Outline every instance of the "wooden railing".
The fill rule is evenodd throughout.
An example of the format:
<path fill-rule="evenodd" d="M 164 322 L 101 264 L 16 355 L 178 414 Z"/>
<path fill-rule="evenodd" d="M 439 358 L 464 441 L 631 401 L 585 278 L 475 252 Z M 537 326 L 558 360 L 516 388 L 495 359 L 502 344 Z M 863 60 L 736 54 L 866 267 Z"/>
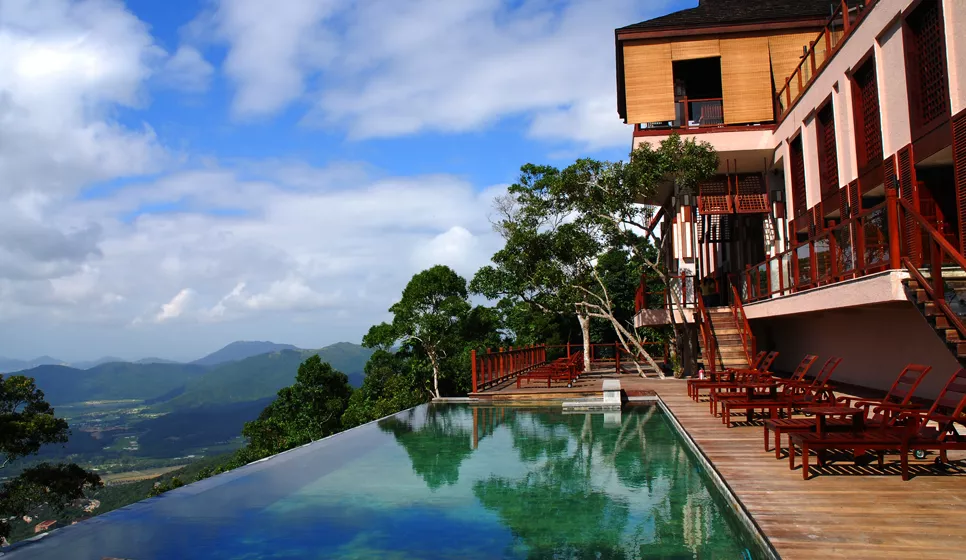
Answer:
<path fill-rule="evenodd" d="M 809 87 L 813 80 L 822 70 L 827 62 L 839 49 L 862 19 L 877 2 L 877 0 L 868 0 L 853 9 L 855 13 L 850 13 L 847 0 L 840 0 L 839 5 L 827 22 L 823 30 L 807 47 L 800 62 L 790 76 L 786 78 L 783 86 L 776 95 L 776 105 L 779 122 Z"/>
<path fill-rule="evenodd" d="M 737 326 L 742 343 L 743 349 L 750 367 L 757 352 L 756 347 L 756 340 L 752 331 L 736 288 L 732 285 L 731 309 Z"/>
<path fill-rule="evenodd" d="M 783 295 L 862 276 L 892 268 L 899 268 L 898 251 L 898 232 L 891 229 L 896 227 L 896 200 L 894 190 L 888 189 L 890 194 L 886 201 L 820 233 L 780 254 L 749 268 L 740 275 L 732 278 L 732 283 L 737 285 L 741 300 L 746 303 Z"/>
<path fill-rule="evenodd" d="M 898 223 L 902 226 L 901 239 L 901 256 L 902 264 L 923 289 L 933 304 L 943 313 L 950 325 L 958 331 L 960 340 L 966 340 L 966 328 L 958 313 L 951 308 L 948 300 L 956 301 L 960 297 L 947 297 L 944 269 L 948 276 L 966 281 L 966 258 L 946 239 L 944 235 L 931 225 L 905 200 L 898 199 Z M 923 270 L 928 270 L 930 278 L 926 279 Z M 953 292 L 957 296 L 964 295 Z"/>
<path fill-rule="evenodd" d="M 495 352 L 489 349 L 485 353 L 472 350 L 471 356 L 472 391 L 475 393 L 503 382 L 546 362 L 547 358 L 547 348 L 544 344 L 519 348 L 500 349 Z"/>
<path fill-rule="evenodd" d="M 647 284 L 648 280 L 647 275 L 642 275 L 635 296 L 635 313 L 645 310 L 671 309 L 672 305 L 672 299 L 665 286 L 658 289 L 649 289 Z M 680 303 L 686 308 L 694 307 L 697 299 L 696 286 L 693 275 L 680 274 L 669 276 L 670 288 L 676 292 L 680 299 Z"/>
<path fill-rule="evenodd" d="M 706 367 L 709 368 L 711 373 L 716 372 L 717 341 L 711 328 L 711 323 L 710 316 L 704 304 L 703 298 L 697 298 L 697 303 L 700 320 L 699 324 L 704 348 Z"/>

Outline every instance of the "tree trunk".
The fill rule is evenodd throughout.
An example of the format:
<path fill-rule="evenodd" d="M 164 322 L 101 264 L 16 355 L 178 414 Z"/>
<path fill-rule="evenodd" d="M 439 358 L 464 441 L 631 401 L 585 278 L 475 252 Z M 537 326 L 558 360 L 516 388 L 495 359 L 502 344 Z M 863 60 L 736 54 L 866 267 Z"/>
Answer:
<path fill-rule="evenodd" d="M 590 330 L 590 316 L 585 313 L 578 312 L 577 317 L 581 328 L 583 347 L 583 351 L 584 373 L 590 373 L 591 367 L 591 353 Z"/>
<path fill-rule="evenodd" d="M 438 358 L 434 350 L 428 350 L 427 353 L 430 359 L 433 371 L 433 391 L 431 391 L 433 398 L 440 398 L 440 394 L 438 384 L 438 380 L 440 369 Z"/>

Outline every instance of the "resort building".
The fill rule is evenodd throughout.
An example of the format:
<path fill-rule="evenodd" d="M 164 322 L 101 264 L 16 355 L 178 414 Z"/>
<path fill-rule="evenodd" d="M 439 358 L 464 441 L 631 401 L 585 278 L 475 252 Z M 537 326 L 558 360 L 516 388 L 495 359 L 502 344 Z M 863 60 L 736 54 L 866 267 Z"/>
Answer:
<path fill-rule="evenodd" d="M 699 6 L 615 30 L 618 113 L 633 129 L 633 147 L 659 143 L 673 133 L 710 143 L 719 152 L 719 174 L 688 193 L 668 185 L 645 203 L 661 208 L 654 222 L 662 228 L 675 297 L 638 290 L 636 325 L 665 325 L 673 319 L 694 321 L 707 368 L 747 362 L 753 349 L 781 351 L 775 368 L 790 372 L 805 353 L 844 358 L 835 375 L 842 382 L 885 390 L 906 363 L 929 364 L 936 372 L 921 388 L 923 396 L 935 396 L 943 381 L 966 360 L 966 328 L 960 314 L 966 314 L 966 221 L 966 2 L 957 0 L 700 0 Z M 702 280 L 716 296 L 705 307 L 699 303 Z"/>

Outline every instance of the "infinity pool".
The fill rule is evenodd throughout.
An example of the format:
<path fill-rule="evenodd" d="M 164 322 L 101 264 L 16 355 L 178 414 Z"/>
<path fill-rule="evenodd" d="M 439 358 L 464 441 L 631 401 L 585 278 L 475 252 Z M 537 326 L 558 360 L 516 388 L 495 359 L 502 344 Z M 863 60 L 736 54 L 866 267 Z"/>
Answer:
<path fill-rule="evenodd" d="M 623 412 L 603 414 L 565 414 L 558 408 L 480 407 L 459 404 L 424 405 L 385 419 L 54 532 L 43 539 L 14 548 L 3 559 L 100 560 L 106 557 L 134 560 L 163 559 L 325 559 L 578 558 L 703 558 L 743 559 L 760 557 L 751 540 L 683 444 L 667 417 L 655 406 L 627 406 Z"/>

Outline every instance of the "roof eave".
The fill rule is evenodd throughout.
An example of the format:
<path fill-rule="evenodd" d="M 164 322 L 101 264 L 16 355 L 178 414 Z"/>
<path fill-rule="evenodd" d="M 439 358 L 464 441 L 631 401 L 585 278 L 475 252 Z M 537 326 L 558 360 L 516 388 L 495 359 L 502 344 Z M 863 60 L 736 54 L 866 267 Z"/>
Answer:
<path fill-rule="evenodd" d="M 781 21 L 766 21 L 735 24 L 721 24 L 701 26 L 691 26 L 683 27 L 679 26 L 639 29 L 625 27 L 616 29 L 615 34 L 618 41 L 661 38 L 686 37 L 701 35 L 726 34 L 742 33 L 750 31 L 794 29 L 814 27 L 823 27 L 829 21 L 827 16 L 808 18 L 799 18 Z"/>

